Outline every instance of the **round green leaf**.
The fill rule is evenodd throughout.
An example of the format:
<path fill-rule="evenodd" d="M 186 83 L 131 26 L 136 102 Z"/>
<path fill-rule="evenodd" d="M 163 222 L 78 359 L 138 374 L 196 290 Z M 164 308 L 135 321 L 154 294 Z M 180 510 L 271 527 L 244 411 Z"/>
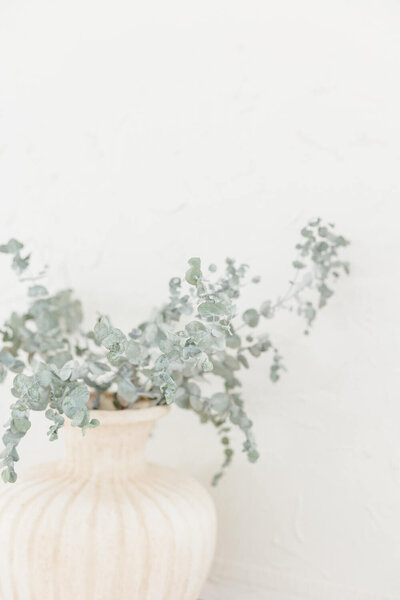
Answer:
<path fill-rule="evenodd" d="M 250 327 L 255 327 L 258 325 L 259 319 L 259 314 L 257 310 L 255 309 L 248 309 L 243 313 L 242 317 L 244 322 Z"/>

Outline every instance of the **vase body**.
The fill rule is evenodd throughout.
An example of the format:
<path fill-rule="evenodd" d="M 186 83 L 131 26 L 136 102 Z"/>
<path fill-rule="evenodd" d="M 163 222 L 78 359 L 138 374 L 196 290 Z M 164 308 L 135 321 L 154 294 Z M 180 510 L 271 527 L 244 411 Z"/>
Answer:
<path fill-rule="evenodd" d="M 124 411 L 98 411 L 100 426 L 82 437 L 80 430 L 70 427 L 65 428 L 66 459 L 62 462 L 40 466 L 30 472 L 29 477 L 0 489 L 0 600 L 197 600 L 211 563 L 215 545 L 216 523 L 214 506 L 208 494 L 197 482 L 173 470 L 147 463 L 145 459 L 146 442 L 155 420 L 169 410 L 165 406 Z"/>

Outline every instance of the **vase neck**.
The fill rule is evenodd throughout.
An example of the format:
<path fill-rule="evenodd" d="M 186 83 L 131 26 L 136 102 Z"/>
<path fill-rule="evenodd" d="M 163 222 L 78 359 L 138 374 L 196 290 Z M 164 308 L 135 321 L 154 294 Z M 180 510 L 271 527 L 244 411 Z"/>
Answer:
<path fill-rule="evenodd" d="M 96 476 L 105 477 L 128 477 L 133 476 L 146 468 L 146 444 L 155 422 L 165 411 L 160 412 L 157 408 L 141 410 L 121 411 L 119 416 L 109 415 L 107 411 L 98 411 L 100 424 L 97 428 L 87 430 L 84 437 L 80 429 L 66 426 L 64 434 L 66 452 L 63 467 L 68 470 L 86 477 Z M 143 414 L 134 416 L 134 412 L 148 413 L 147 418 Z"/>

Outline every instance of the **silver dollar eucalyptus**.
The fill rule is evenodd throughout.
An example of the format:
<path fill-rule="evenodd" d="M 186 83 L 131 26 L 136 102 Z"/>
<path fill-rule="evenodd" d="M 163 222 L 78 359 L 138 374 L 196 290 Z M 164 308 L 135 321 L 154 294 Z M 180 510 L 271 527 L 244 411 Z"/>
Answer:
<path fill-rule="evenodd" d="M 224 449 L 224 462 L 212 481 L 216 484 L 234 456 L 229 436 L 232 427 L 238 427 L 244 434 L 243 449 L 250 461 L 255 462 L 259 456 L 250 419 L 247 414 L 241 392 L 240 370 L 249 368 L 252 359 L 269 352 L 269 378 L 277 383 L 284 368 L 281 355 L 261 326 L 283 308 L 292 310 L 305 319 L 307 334 L 317 314 L 333 294 L 332 285 L 341 272 L 349 273 L 348 263 L 341 260 L 339 251 L 349 243 L 343 236 L 336 234 L 333 224 L 324 224 L 317 218 L 301 230 L 301 241 L 296 245 L 297 256 L 293 263 L 294 275 L 286 294 L 276 300 L 267 299 L 258 307 L 251 307 L 239 314 L 236 305 L 245 284 L 259 283 L 259 277 L 248 278 L 248 265 L 227 258 L 222 274 L 214 264 L 203 270 L 200 258 L 191 258 L 184 278 L 174 277 L 169 281 L 169 300 L 148 320 L 126 333 L 113 326 L 109 318 L 103 315 L 88 334 L 83 331 L 81 304 L 70 289 L 51 294 L 33 278 L 27 278 L 29 303 L 25 314 L 13 312 L 1 330 L 4 345 L 0 353 L 0 382 L 10 371 L 13 375 L 12 393 L 15 398 L 3 438 L 4 449 L 1 455 L 2 478 L 6 482 L 16 481 L 15 463 L 19 460 L 17 446 L 31 428 L 30 411 L 42 411 L 49 422 L 48 439 L 55 440 L 66 419 L 84 432 L 99 425 L 98 420 L 90 417 L 90 411 L 99 407 L 103 393 L 113 394 L 115 408 L 124 410 L 145 399 L 155 404 L 177 404 L 180 408 L 195 411 L 203 424 L 209 422 L 215 427 Z M 24 245 L 12 238 L 0 251 L 12 257 L 12 267 L 21 277 L 29 266 L 29 255 L 22 255 Z"/>

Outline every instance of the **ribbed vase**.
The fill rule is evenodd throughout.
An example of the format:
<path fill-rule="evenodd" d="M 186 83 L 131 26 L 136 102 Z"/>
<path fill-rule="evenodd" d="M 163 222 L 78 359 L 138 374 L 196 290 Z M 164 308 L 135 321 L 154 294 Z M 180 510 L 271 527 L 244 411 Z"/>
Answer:
<path fill-rule="evenodd" d="M 65 427 L 66 458 L 62 462 L 41 466 L 31 471 L 30 476 L 12 485 L 0 487 L 0 600 L 197 600 L 210 567 L 214 551 L 216 530 L 215 510 L 209 495 L 196 481 L 173 470 L 145 462 L 145 446 L 154 422 L 169 410 L 165 406 L 142 409 L 119 411 L 97 411 L 101 426 L 88 432 L 84 438 L 76 428 Z"/>

